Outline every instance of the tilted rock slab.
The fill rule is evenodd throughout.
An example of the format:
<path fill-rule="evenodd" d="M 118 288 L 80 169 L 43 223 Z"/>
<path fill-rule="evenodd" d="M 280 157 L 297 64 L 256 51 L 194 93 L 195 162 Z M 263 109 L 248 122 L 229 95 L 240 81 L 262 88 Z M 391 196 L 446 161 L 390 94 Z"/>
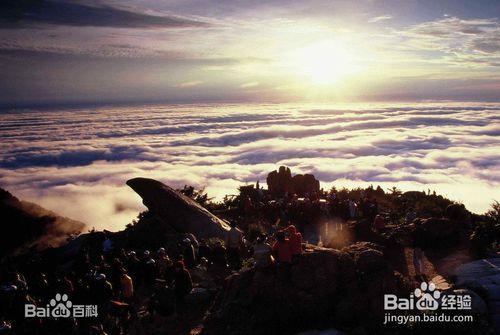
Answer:
<path fill-rule="evenodd" d="M 191 233 L 199 239 L 218 238 L 225 239 L 227 231 L 230 229 L 229 225 L 223 220 L 214 215 L 190 198 L 162 183 L 156 180 L 147 178 L 132 178 L 125 183 L 134 190 L 143 200 L 143 204 L 155 215 L 167 224 L 171 226 L 177 231 L 181 233 Z"/>

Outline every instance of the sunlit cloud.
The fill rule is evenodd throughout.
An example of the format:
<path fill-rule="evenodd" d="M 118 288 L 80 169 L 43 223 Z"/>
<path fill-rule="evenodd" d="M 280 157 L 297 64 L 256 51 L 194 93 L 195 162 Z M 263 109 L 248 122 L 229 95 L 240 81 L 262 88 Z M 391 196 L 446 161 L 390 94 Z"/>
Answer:
<path fill-rule="evenodd" d="M 255 87 L 259 85 L 259 82 L 246 82 L 248 83 L 244 83 L 239 86 L 242 88 L 248 88 Z"/>
<path fill-rule="evenodd" d="M 388 20 L 392 19 L 392 16 L 388 15 L 381 15 L 383 16 L 379 16 L 371 18 L 367 21 L 370 23 L 374 23 Z"/>
<path fill-rule="evenodd" d="M 203 84 L 203 81 L 197 80 L 194 81 L 190 81 L 181 83 L 175 86 L 178 87 L 183 88 L 187 88 L 197 86 Z"/>

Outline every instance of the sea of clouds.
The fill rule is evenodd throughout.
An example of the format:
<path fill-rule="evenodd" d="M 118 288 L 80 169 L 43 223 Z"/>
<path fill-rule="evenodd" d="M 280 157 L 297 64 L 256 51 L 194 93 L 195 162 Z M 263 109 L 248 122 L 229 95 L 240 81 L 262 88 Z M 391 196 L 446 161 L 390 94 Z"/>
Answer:
<path fill-rule="evenodd" d="M 385 188 L 396 186 L 403 190 L 434 190 L 464 204 L 474 212 L 483 213 L 495 199 L 500 200 L 500 104 L 438 104 L 362 105 L 233 105 L 225 104 L 130 107 L 109 107 L 53 110 L 11 110 L 0 113 L 0 185 L 20 197 L 100 229 L 118 230 L 128 223 L 144 208 L 139 197 L 124 184 L 127 179 L 139 176 L 154 178 L 177 188 L 187 184 L 205 188 L 210 195 L 220 199 L 227 194 L 234 194 L 239 185 L 260 181 L 264 186 L 267 173 L 281 165 L 291 166 L 293 173 L 313 173 L 326 189 L 331 187 L 380 185 Z"/>

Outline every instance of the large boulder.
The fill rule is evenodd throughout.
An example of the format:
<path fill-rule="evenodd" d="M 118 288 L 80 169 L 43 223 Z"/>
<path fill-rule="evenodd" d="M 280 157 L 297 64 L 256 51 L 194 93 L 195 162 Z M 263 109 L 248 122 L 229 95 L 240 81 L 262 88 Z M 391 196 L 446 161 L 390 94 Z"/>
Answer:
<path fill-rule="evenodd" d="M 496 332 L 500 333 L 500 258 L 491 258 L 489 259 L 483 259 L 467 263 L 460 266 L 456 269 L 456 285 L 459 287 L 466 287 L 475 291 L 484 299 L 488 307 L 491 322 Z"/>
<path fill-rule="evenodd" d="M 320 189 L 320 184 L 318 180 L 314 176 L 310 174 L 297 174 L 292 179 L 292 183 L 295 193 L 301 196 L 309 195 L 310 196 L 314 196 L 318 194 Z"/>
<path fill-rule="evenodd" d="M 229 226 L 226 222 L 214 215 L 190 198 L 162 183 L 153 179 L 143 178 L 135 178 L 127 181 L 127 185 L 140 195 L 144 204 L 149 210 L 152 215 L 163 223 L 172 227 L 176 232 L 183 233 L 191 233 L 198 238 L 218 238 L 225 239 Z"/>
<path fill-rule="evenodd" d="M 408 294 L 409 290 L 401 276 L 392 270 L 379 248 L 375 249 L 369 244 L 357 244 L 350 248 L 346 248 L 341 251 L 324 248 L 316 248 L 306 251 L 296 264 L 292 266 L 288 277 L 281 276 L 279 272 L 248 269 L 235 274 L 227 278 L 223 289 L 207 317 L 205 330 L 205 334 L 291 334 L 311 329 L 344 328 L 353 329 L 360 326 L 370 329 L 382 325 L 384 313 L 382 307 L 384 294 L 391 293 L 400 295 Z"/>
<path fill-rule="evenodd" d="M 269 192 L 274 195 L 281 195 L 285 193 L 291 193 L 294 191 L 293 189 L 291 172 L 289 168 L 284 166 L 280 166 L 278 171 L 273 171 L 269 173 L 266 179 L 267 184 Z"/>

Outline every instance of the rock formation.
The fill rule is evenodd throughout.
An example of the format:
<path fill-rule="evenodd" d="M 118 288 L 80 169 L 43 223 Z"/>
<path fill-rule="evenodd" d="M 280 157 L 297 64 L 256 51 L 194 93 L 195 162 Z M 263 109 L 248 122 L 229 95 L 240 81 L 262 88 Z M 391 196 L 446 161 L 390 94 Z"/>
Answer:
<path fill-rule="evenodd" d="M 293 190 L 292 183 L 292 179 L 291 172 L 289 168 L 284 166 L 280 166 L 278 171 L 273 171 L 269 173 L 266 180 L 269 192 L 274 195 L 275 194 L 283 194 L 287 192 L 292 192 Z"/>
<path fill-rule="evenodd" d="M 228 224 L 214 215 L 190 198 L 156 180 L 145 178 L 135 178 L 127 181 L 127 185 L 140 195 L 143 200 L 144 205 L 149 209 L 150 213 L 165 224 L 173 227 L 176 232 L 183 233 L 191 233 L 198 238 L 210 238 L 215 237 L 225 239 L 226 233 L 229 229 Z"/>
<path fill-rule="evenodd" d="M 35 247 L 38 249 L 43 249 L 51 246 L 55 247 L 64 243 L 70 234 L 76 234 L 86 227 L 84 223 L 66 218 L 32 203 L 20 200 L 7 191 L 0 188 L 0 215 L 2 218 L 2 225 L 0 225 L 0 257 L 24 249 L 31 247 Z"/>
<path fill-rule="evenodd" d="M 267 183 L 269 192 L 274 195 L 282 195 L 286 193 L 295 193 L 299 196 L 304 196 L 307 194 L 311 196 L 317 195 L 320 189 L 320 183 L 312 174 L 299 174 L 292 177 L 290 169 L 284 166 L 280 166 L 278 171 L 273 171 L 268 174 L 267 179 Z"/>
<path fill-rule="evenodd" d="M 205 334 L 275 334 L 292 333 L 313 328 L 342 327 L 353 328 L 362 326 L 371 331 L 370 325 L 378 327 L 382 324 L 384 310 L 380 307 L 385 293 L 406 294 L 410 291 L 400 276 L 391 269 L 378 246 L 364 242 L 360 242 L 340 251 L 336 250 L 316 247 L 305 252 L 297 264 L 292 267 L 289 280 L 285 280 L 271 271 L 262 271 L 251 269 L 237 273 L 227 278 L 224 289 L 216 301 L 207 320 Z"/>
<path fill-rule="evenodd" d="M 456 285 L 459 287 L 466 287 L 471 289 L 475 292 L 482 296 L 487 304 L 490 316 L 490 320 L 496 332 L 500 332 L 500 258 L 491 258 L 489 259 L 483 259 L 464 264 L 460 266 L 456 269 Z"/>

